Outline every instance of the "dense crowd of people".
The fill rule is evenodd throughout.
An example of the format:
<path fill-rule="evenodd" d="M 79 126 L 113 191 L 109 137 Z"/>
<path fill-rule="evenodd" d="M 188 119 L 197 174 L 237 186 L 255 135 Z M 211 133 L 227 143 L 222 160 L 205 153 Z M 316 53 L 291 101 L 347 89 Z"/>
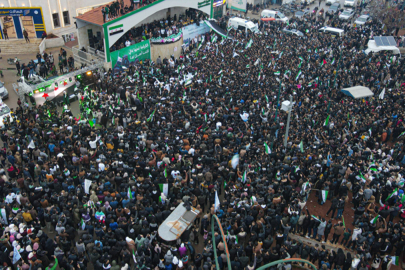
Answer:
<path fill-rule="evenodd" d="M 370 37 L 385 34 L 377 20 L 355 28 L 333 17 L 329 24 L 346 30 L 344 37 L 333 37 L 317 30 L 326 23 L 323 19 L 314 17 L 306 21 L 292 19 L 289 24 L 304 33 L 304 37 L 284 34 L 282 23 L 260 24 L 261 35 L 231 30 L 227 40 L 208 32 L 194 51 L 175 59 L 156 63 L 146 61 L 119 74 L 99 70 L 93 73 L 96 78 L 95 84 L 85 87 L 79 97 L 81 115 L 76 115 L 66 106 L 61 114 L 53 106 L 19 107 L 12 111 L 13 122 L 6 124 L 0 135 L 2 140 L 0 182 L 0 256 L 3 269 L 88 269 L 112 269 L 209 270 L 215 267 L 214 248 L 217 252 L 220 269 L 228 268 L 224 243 L 216 223 L 214 236 L 210 230 L 212 214 L 218 215 L 226 237 L 232 269 L 254 269 L 276 260 L 297 257 L 311 261 L 320 269 L 387 269 L 401 262 L 405 243 L 405 212 L 403 195 L 405 152 L 403 148 L 404 132 L 404 61 L 388 53 L 364 54 L 362 50 Z M 192 226 L 174 242 L 166 242 L 157 234 L 158 227 L 181 202 L 188 202 L 200 212 Z M 361 84 L 370 88 L 375 96 L 358 99 L 343 95 L 340 89 Z M 287 146 L 284 142 L 288 114 L 281 110 L 281 101 L 293 99 Z M 331 207 L 325 216 L 309 206 L 308 196 Z M 313 238 L 318 244 L 311 245 L 296 240 L 292 234 Z M 285 262 L 268 269 L 290 269 L 292 264 Z M 168 184 L 168 193 L 162 192 L 160 184 Z"/>

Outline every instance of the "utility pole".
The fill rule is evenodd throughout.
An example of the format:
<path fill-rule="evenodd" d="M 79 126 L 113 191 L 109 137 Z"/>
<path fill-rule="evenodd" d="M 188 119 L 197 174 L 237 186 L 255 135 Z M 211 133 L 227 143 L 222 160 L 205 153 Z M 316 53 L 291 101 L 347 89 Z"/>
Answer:
<path fill-rule="evenodd" d="M 275 122 L 277 122 L 278 110 L 279 101 L 281 89 L 281 86 L 282 82 L 280 77 L 279 91 L 278 92 L 277 98 L 276 109 L 275 118 Z"/>
<path fill-rule="evenodd" d="M 284 147 L 288 146 L 287 145 L 287 141 L 288 139 L 289 129 L 291 113 L 293 106 L 292 99 L 292 95 L 290 95 L 290 102 L 289 106 L 288 115 L 287 123 L 286 132 L 284 140 Z"/>

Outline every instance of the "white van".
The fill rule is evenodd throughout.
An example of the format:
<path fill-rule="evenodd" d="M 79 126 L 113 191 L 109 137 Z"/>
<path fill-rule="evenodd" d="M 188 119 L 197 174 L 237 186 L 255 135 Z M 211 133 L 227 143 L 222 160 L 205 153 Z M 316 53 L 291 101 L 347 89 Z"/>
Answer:
<path fill-rule="evenodd" d="M 233 17 L 235 18 L 230 18 L 228 22 L 228 28 L 231 27 L 236 30 L 240 30 L 244 32 L 246 28 L 247 29 L 255 33 L 259 33 L 259 30 L 256 24 L 251 21 L 240 18 Z"/>
<path fill-rule="evenodd" d="M 330 27 L 325 26 L 323 27 L 322 27 L 317 31 L 327 33 L 332 35 L 333 36 L 338 36 L 342 37 L 344 34 L 344 30 L 342 29 Z"/>
<path fill-rule="evenodd" d="M 277 22 L 278 21 L 282 21 L 286 23 L 288 23 L 289 20 L 288 19 L 282 12 L 278 11 L 270 10 L 265 10 L 267 9 L 263 10 L 261 14 L 261 18 L 275 18 Z"/>
<path fill-rule="evenodd" d="M 345 0 L 344 5 L 344 7 L 353 7 L 353 8 L 357 6 L 357 0 Z"/>
<path fill-rule="evenodd" d="M 369 47 L 364 51 L 367 55 L 368 54 L 371 52 L 379 52 L 388 51 L 392 52 L 392 54 L 401 56 L 399 48 L 395 46 L 377 46 L 375 40 L 369 40 L 367 46 Z"/>
<path fill-rule="evenodd" d="M 4 103 L 3 102 L 1 98 L 0 99 L 0 128 L 3 128 L 4 126 L 5 117 L 6 118 L 8 118 L 8 122 L 11 123 L 13 122 L 13 118 L 11 116 L 11 112 L 9 107 Z"/>

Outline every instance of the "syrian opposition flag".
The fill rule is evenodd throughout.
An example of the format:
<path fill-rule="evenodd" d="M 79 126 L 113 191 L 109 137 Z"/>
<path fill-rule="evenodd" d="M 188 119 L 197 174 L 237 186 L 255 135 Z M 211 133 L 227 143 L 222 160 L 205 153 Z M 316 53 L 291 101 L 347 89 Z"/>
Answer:
<path fill-rule="evenodd" d="M 152 119 L 155 113 L 156 109 L 151 113 L 151 114 L 147 120 L 147 122 L 150 122 Z"/>
<path fill-rule="evenodd" d="M 80 226 L 83 231 L 85 228 L 85 223 L 82 217 L 81 219 Z"/>
<path fill-rule="evenodd" d="M 242 177 L 242 182 L 245 183 L 246 182 L 246 178 L 247 174 L 245 170 L 244 173 Z"/>
<path fill-rule="evenodd" d="M 267 143 L 264 143 L 265 150 L 266 154 L 271 154 L 271 150 Z"/>
<path fill-rule="evenodd" d="M 283 50 L 279 55 L 278 59 L 279 57 L 280 59 L 283 54 Z"/>
<path fill-rule="evenodd" d="M 301 153 L 305 152 L 304 151 L 303 146 L 303 141 L 301 141 L 299 145 Z"/>
<path fill-rule="evenodd" d="M 253 41 L 251 38 L 247 44 L 245 49 L 247 49 L 251 47 L 253 43 Z"/>
<path fill-rule="evenodd" d="M 394 196 L 398 194 L 398 188 L 397 188 L 386 198 L 385 203 L 387 201 Z"/>
<path fill-rule="evenodd" d="M 380 216 L 381 215 L 377 215 L 377 216 L 369 222 L 372 224 L 376 224 L 378 219 Z"/>
<path fill-rule="evenodd" d="M 136 256 L 135 255 L 134 250 L 132 250 L 133 259 L 135 264 L 137 264 Z"/>
<path fill-rule="evenodd" d="M 235 52 L 234 51 L 233 58 L 237 56 L 239 56 L 239 54 L 238 54 Z"/>
<path fill-rule="evenodd" d="M 201 42 L 198 46 L 197 50 L 198 50 L 202 47 L 202 43 Z"/>
<path fill-rule="evenodd" d="M 128 190 L 127 195 L 129 199 L 133 199 L 132 192 L 130 187 L 128 187 Z"/>
<path fill-rule="evenodd" d="M 165 178 L 167 178 L 168 177 L 167 168 L 165 168 L 164 173 Z"/>
<path fill-rule="evenodd" d="M 261 73 L 259 72 L 258 79 L 260 82 L 261 74 Z"/>
<path fill-rule="evenodd" d="M 332 66 L 335 62 L 335 59 L 334 57 L 331 63 Z"/>
<path fill-rule="evenodd" d="M 301 70 L 300 70 L 297 75 L 296 78 L 296 82 L 298 80 L 302 73 Z"/>
<path fill-rule="evenodd" d="M 305 192 L 305 191 L 309 185 L 309 181 L 305 182 L 307 183 L 304 183 L 302 191 Z"/>
<path fill-rule="evenodd" d="M 328 194 L 328 190 L 322 190 L 322 199 L 325 204 Z"/>
<path fill-rule="evenodd" d="M 212 43 L 215 43 L 217 41 L 217 37 L 218 36 L 214 35 L 211 40 Z"/>
<path fill-rule="evenodd" d="M 278 76 L 282 73 L 279 71 L 275 72 L 274 71 L 274 75 Z"/>
<path fill-rule="evenodd" d="M 267 95 L 265 95 L 266 102 L 269 103 L 269 100 Z"/>
<path fill-rule="evenodd" d="M 237 165 L 238 167 L 239 161 L 239 154 L 237 154 L 233 156 L 231 162 L 232 168 L 235 169 L 236 169 Z"/>
<path fill-rule="evenodd" d="M 314 215 L 312 215 L 312 219 L 313 217 L 316 221 L 317 220 L 321 222 L 319 219 L 320 218 L 318 218 Z"/>
<path fill-rule="evenodd" d="M 324 126 L 328 126 L 329 122 L 330 115 L 328 115 L 324 123 Z"/>
<path fill-rule="evenodd" d="M 399 265 L 399 256 L 391 256 L 392 263 L 397 266 Z"/>

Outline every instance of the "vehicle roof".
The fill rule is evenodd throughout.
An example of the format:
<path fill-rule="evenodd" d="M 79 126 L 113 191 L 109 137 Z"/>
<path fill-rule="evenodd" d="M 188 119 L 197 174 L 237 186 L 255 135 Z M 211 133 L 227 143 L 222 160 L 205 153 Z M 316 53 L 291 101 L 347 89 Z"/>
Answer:
<path fill-rule="evenodd" d="M 320 28 L 321 29 L 323 29 L 336 32 L 344 32 L 344 30 L 342 29 L 336 28 L 325 26 Z"/>
<path fill-rule="evenodd" d="M 336 6 L 340 6 L 340 3 L 336 2 L 334 3 L 329 7 Z"/>
<path fill-rule="evenodd" d="M 368 15 L 362 15 L 357 18 L 367 18 L 371 16 Z"/>
<path fill-rule="evenodd" d="M 249 25 L 253 25 L 255 24 L 251 21 L 244 19 L 236 17 L 229 19 L 235 21 L 242 23 L 246 23 L 244 24 L 251 26 Z"/>
<path fill-rule="evenodd" d="M 281 11 L 270 10 L 266 9 L 262 11 L 262 13 L 264 12 L 273 13 L 277 13 Z"/>
<path fill-rule="evenodd" d="M 376 40 L 369 40 L 368 43 L 368 48 L 371 48 L 369 47 L 374 48 L 383 49 L 390 50 L 395 49 L 399 50 L 398 47 L 394 46 L 377 46 L 376 42 L 374 41 Z"/>

